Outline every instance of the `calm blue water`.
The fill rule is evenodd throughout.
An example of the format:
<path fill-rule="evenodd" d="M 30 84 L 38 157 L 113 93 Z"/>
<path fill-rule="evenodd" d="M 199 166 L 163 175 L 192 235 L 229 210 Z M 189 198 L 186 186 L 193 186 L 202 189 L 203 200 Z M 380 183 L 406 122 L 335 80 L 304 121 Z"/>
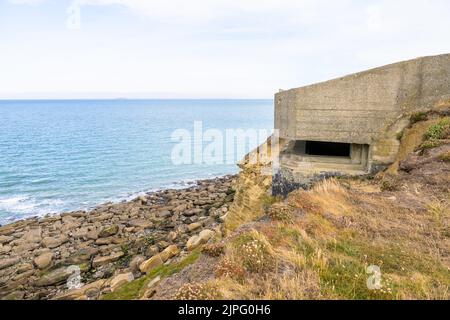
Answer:
<path fill-rule="evenodd" d="M 250 128 L 271 130 L 273 126 L 273 101 L 269 100 L 96 100 L 42 101 L 0 101 L 0 224 L 31 216 L 88 208 L 107 201 L 117 201 L 134 196 L 140 192 L 182 186 L 184 182 L 227 174 L 236 173 L 239 169 L 233 164 L 207 164 L 174 165 L 171 159 L 172 148 L 178 143 L 171 140 L 171 133 L 177 129 L 186 129 L 193 133 L 194 121 L 203 121 L 203 129 L 216 128 L 225 133 L 225 129 Z M 257 146 L 247 144 L 246 152 Z M 244 154 L 237 154 L 236 159 L 240 159 Z"/>

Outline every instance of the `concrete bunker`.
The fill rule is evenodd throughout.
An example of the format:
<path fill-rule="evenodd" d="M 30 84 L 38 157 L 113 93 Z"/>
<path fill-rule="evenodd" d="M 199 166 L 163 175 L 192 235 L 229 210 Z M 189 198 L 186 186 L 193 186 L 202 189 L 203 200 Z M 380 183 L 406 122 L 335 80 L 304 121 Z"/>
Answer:
<path fill-rule="evenodd" d="M 283 166 L 295 172 L 297 171 L 305 173 L 319 173 L 325 171 L 336 171 L 359 175 L 367 170 L 368 161 L 369 145 L 328 141 L 292 140 L 281 154 L 281 162 Z"/>
<path fill-rule="evenodd" d="M 325 82 L 279 92 L 275 96 L 275 128 L 285 143 L 283 148 L 280 152 L 279 167 L 274 168 L 272 191 L 274 195 L 284 195 L 298 188 L 307 188 L 316 181 L 325 177 L 347 175 L 361 175 L 375 173 L 385 168 L 394 162 L 397 156 L 400 144 L 399 137 L 404 129 L 410 124 L 409 118 L 413 113 L 430 111 L 440 102 L 450 100 L 450 53 L 444 55 L 425 57 L 393 64 L 354 74 Z"/>

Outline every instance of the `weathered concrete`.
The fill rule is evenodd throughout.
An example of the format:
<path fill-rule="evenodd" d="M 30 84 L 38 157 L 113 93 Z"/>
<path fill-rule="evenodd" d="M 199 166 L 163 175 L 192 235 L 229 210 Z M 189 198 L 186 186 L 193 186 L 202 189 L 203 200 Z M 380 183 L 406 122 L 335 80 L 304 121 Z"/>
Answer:
<path fill-rule="evenodd" d="M 279 129 L 280 137 L 292 141 L 311 141 L 345 143 L 351 144 L 351 153 L 346 163 L 343 158 L 336 162 L 310 157 L 295 152 L 291 142 L 281 156 L 281 176 L 299 176 L 335 173 L 361 174 L 361 172 L 373 172 L 385 167 L 393 162 L 398 151 L 399 143 L 396 135 L 409 125 L 409 116 L 415 112 L 431 110 L 437 103 L 450 99 L 450 54 L 431 56 L 393 64 L 354 74 L 325 82 L 280 92 L 275 95 L 275 129 Z M 303 184 L 304 182 L 300 177 L 295 183 Z M 290 173 L 286 174 L 287 169 Z"/>

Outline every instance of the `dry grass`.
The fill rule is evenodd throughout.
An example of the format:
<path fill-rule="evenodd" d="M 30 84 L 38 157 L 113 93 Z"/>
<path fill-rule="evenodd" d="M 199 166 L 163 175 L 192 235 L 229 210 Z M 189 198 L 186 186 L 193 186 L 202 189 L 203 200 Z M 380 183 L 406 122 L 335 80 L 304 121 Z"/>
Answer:
<path fill-rule="evenodd" d="M 208 283 L 186 283 L 177 290 L 173 297 L 173 300 L 213 300 L 221 298 L 217 293 L 216 288 L 212 285 Z"/>
<path fill-rule="evenodd" d="M 345 188 L 339 181 L 331 179 L 318 184 L 311 191 L 299 191 L 292 193 L 286 201 L 292 207 L 301 212 L 292 222 L 274 221 L 270 224 L 259 225 L 258 230 L 242 234 L 234 239 L 225 254 L 226 258 L 239 264 L 248 271 L 244 279 L 238 280 L 229 277 L 216 279 L 214 283 L 223 297 L 247 299 L 449 299 L 448 288 L 450 284 L 449 270 L 444 258 L 448 251 L 448 203 L 435 199 L 425 200 L 423 195 L 415 199 L 395 200 L 381 192 L 367 192 Z M 242 248 L 254 241 L 264 243 L 270 262 L 264 270 L 257 268 L 251 254 Z M 367 288 L 367 268 L 370 264 L 381 267 L 381 287 L 372 290 Z M 417 201 L 414 205 L 403 207 L 402 201 Z M 389 192 L 401 197 L 401 191 Z M 261 255 L 255 254 L 255 260 L 261 259 Z"/>

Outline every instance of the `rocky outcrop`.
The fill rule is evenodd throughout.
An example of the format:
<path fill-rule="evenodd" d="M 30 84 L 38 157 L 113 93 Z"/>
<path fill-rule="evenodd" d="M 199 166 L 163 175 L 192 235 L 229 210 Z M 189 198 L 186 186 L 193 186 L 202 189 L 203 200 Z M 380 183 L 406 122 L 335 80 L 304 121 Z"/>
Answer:
<path fill-rule="evenodd" d="M 231 231 L 246 222 L 251 221 L 262 215 L 262 205 L 263 199 L 271 195 L 272 177 L 272 162 L 261 161 L 260 155 L 262 150 L 268 154 L 272 154 L 272 159 L 279 156 L 279 151 L 285 146 L 285 142 L 282 138 L 276 148 L 272 148 L 272 140 L 268 139 L 265 143 L 246 156 L 238 165 L 241 170 L 235 186 L 236 191 L 235 195 L 235 199 L 228 212 L 224 213 L 222 218 L 225 222 L 226 231 Z"/>
<path fill-rule="evenodd" d="M 156 267 L 188 253 L 188 240 L 194 236 L 199 238 L 198 245 L 205 243 L 215 234 L 220 232 L 221 216 L 227 211 L 234 197 L 234 176 L 226 176 L 221 178 L 199 181 L 188 188 L 176 190 L 166 190 L 142 195 L 132 201 L 100 205 L 89 212 L 80 211 L 45 217 L 41 219 L 33 218 L 0 227 L 0 299 L 97 299 L 101 294 L 115 291 L 121 286 L 148 273 Z"/>

